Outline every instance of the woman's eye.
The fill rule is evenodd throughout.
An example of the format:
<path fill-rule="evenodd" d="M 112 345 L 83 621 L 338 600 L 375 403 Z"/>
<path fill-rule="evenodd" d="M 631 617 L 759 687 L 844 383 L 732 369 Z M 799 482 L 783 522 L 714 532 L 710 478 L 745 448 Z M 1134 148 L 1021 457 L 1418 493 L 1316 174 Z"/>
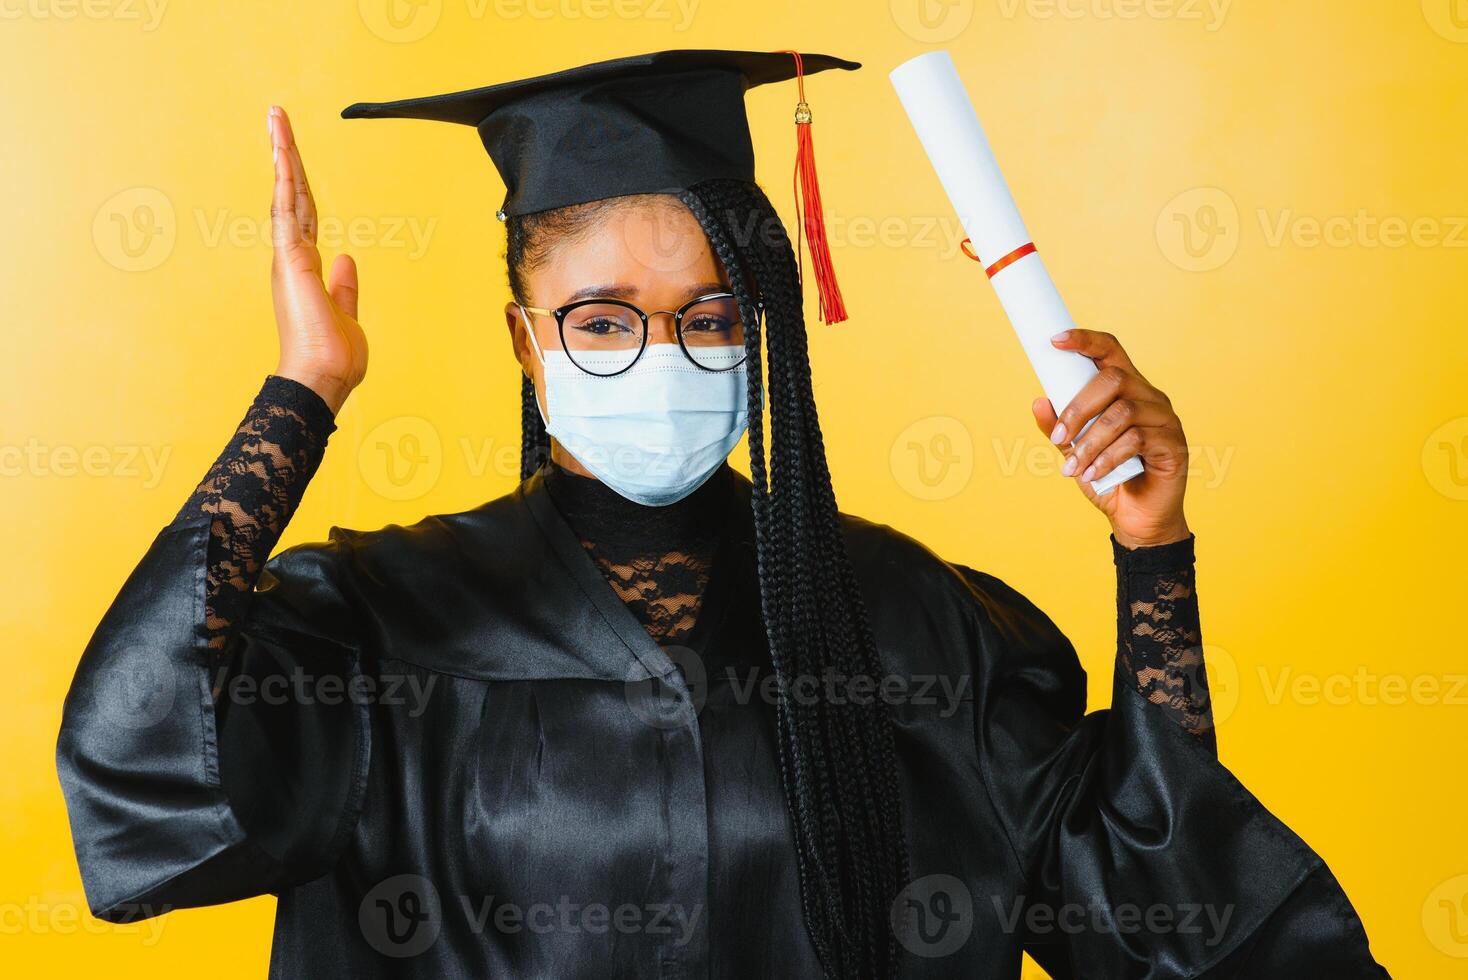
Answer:
<path fill-rule="evenodd" d="M 727 318 L 708 315 L 701 315 L 689 321 L 685 321 L 683 328 L 684 332 L 716 332 L 725 333 L 730 331 L 733 326 L 733 322 Z"/>
<path fill-rule="evenodd" d="M 628 326 L 615 318 L 605 317 L 597 317 L 576 325 L 576 329 L 594 335 L 604 335 L 628 331 Z"/>

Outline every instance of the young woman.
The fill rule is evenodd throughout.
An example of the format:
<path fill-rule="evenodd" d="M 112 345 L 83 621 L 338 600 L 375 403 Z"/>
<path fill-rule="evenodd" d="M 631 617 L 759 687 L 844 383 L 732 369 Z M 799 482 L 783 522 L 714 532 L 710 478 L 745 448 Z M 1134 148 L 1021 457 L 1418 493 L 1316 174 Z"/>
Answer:
<path fill-rule="evenodd" d="M 281 357 L 228 446 L 124 587 L 85 653 L 66 709 L 57 757 L 93 912 L 120 920 L 266 893 L 279 895 L 272 977 L 1018 977 L 1024 949 L 1056 977 L 1381 977 L 1353 909 L 1323 862 L 1217 763 L 1203 665 L 1190 533 L 1184 516 L 1185 440 L 1172 406 L 1109 335 L 1074 329 L 1054 343 L 1095 359 L 1102 372 L 1069 406 L 1034 405 L 1036 422 L 1066 453 L 1065 471 L 1110 522 L 1117 575 L 1118 643 L 1112 709 L 1085 716 L 1085 678 L 1072 647 L 1041 612 L 993 576 L 941 560 L 899 532 L 838 513 L 814 404 L 795 248 L 754 178 L 742 93 L 749 86 L 854 63 L 785 53 L 662 52 L 460 94 L 350 109 L 348 115 L 429 118 L 475 125 L 507 183 L 508 336 L 523 373 L 524 482 L 510 494 L 467 511 L 270 554 L 324 454 L 334 417 L 367 369 L 355 265 L 339 255 L 323 283 L 314 203 L 287 115 L 273 108 L 275 303 Z M 1148 472 L 1099 498 L 1088 483 L 1139 452 Z M 747 430 L 752 480 L 737 476 L 724 459 Z"/>

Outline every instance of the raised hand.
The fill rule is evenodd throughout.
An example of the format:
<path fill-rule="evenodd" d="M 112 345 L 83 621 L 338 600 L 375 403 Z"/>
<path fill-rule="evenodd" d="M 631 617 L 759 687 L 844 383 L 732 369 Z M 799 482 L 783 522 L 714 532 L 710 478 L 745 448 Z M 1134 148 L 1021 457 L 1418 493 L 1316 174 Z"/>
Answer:
<path fill-rule="evenodd" d="M 1040 428 L 1067 456 L 1061 473 L 1076 480 L 1085 496 L 1110 519 L 1117 542 L 1129 548 L 1164 544 L 1185 539 L 1190 533 L 1182 510 L 1188 466 L 1188 451 L 1181 423 L 1168 397 L 1142 376 L 1114 336 L 1094 331 L 1073 328 L 1051 340 L 1058 349 L 1074 351 L 1091 358 L 1101 370 L 1058 415 L 1046 398 L 1036 399 L 1031 409 Z M 1142 456 L 1147 472 L 1098 497 L 1089 485 L 1135 454 Z M 1097 421 L 1077 440 L 1076 433 L 1093 417 Z"/>
<path fill-rule="evenodd" d="M 355 262 L 346 254 L 336 256 L 327 281 L 323 282 L 321 256 L 317 246 L 318 221 L 316 207 L 289 119 L 283 108 L 271 106 L 269 122 L 274 164 L 274 194 L 271 208 L 273 253 L 272 292 L 280 345 L 279 363 L 275 373 L 306 385 L 319 394 L 335 414 L 366 373 L 368 344 L 358 320 L 358 282 Z"/>

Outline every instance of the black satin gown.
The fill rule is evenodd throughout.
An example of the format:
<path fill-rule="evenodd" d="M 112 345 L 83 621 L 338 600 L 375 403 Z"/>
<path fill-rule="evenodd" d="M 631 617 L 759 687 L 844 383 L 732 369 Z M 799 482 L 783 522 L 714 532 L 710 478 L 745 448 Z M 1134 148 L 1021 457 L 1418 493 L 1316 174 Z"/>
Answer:
<path fill-rule="evenodd" d="M 543 472 L 481 508 L 372 532 L 334 530 L 328 543 L 292 547 L 271 559 L 222 651 L 204 628 L 208 518 L 179 521 L 160 534 L 107 613 L 82 659 L 65 711 L 57 756 L 81 869 L 94 914 L 119 921 L 267 893 L 279 895 L 271 977 L 766 978 L 820 976 L 805 928 L 775 750 L 773 705 L 747 684 L 770 673 L 757 602 L 747 482 L 725 469 L 727 511 L 697 625 L 678 650 L 658 645 L 612 590 L 548 495 Z M 1017 978 L 1027 949 L 1056 977 L 1381 978 L 1358 917 L 1322 859 L 1260 804 L 1196 737 L 1143 696 L 1120 666 L 1110 678 L 1112 709 L 1086 715 L 1086 677 L 1069 642 L 1038 609 L 994 577 L 944 561 L 892 529 L 846 517 L 845 536 L 886 665 L 912 685 L 893 711 L 914 883 L 897 902 L 905 977 Z"/>

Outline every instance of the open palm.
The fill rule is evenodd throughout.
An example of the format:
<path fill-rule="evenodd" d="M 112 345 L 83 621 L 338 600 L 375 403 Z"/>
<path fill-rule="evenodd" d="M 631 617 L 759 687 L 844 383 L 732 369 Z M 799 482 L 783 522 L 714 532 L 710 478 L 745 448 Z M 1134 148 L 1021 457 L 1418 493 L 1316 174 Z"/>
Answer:
<path fill-rule="evenodd" d="M 337 256 L 324 283 L 322 258 L 317 245 L 318 221 L 315 203 L 289 118 L 281 107 L 272 107 L 269 116 L 275 179 L 271 212 L 273 253 L 272 292 L 280 345 L 280 360 L 276 373 L 311 387 L 336 413 L 352 389 L 364 379 L 367 363 L 367 342 L 358 320 L 358 280 L 355 262 L 345 254 Z"/>

